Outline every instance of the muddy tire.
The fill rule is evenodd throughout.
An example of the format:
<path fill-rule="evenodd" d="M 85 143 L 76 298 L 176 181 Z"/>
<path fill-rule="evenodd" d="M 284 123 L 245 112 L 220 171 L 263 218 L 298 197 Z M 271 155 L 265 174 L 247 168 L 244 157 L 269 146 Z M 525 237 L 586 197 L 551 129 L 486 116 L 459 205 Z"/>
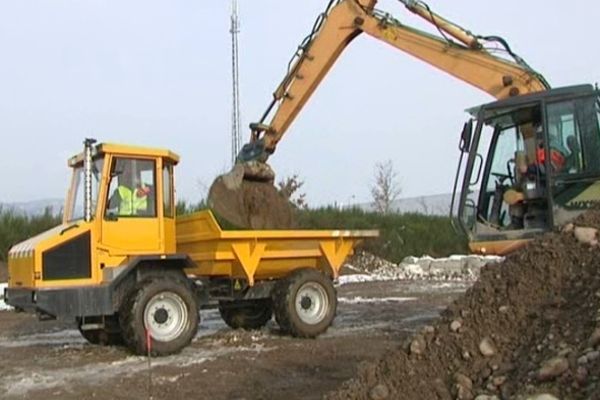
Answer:
<path fill-rule="evenodd" d="M 273 294 L 274 312 L 276 320 L 282 331 L 296 337 L 313 338 L 326 331 L 331 324 L 335 316 L 337 307 L 337 300 L 336 291 L 330 278 L 316 269 L 301 269 L 293 272 L 289 277 L 278 282 Z"/>
<path fill-rule="evenodd" d="M 262 328 L 271 320 L 273 312 L 271 299 L 260 299 L 256 300 L 219 301 L 219 312 L 224 322 L 230 327 L 234 329 L 239 329 L 254 330 Z"/>
<path fill-rule="evenodd" d="M 151 337 L 151 356 L 163 356 L 179 352 L 190 343 L 196 334 L 199 321 L 198 305 L 190 284 L 183 278 L 178 278 L 172 275 L 167 275 L 163 277 L 152 277 L 139 283 L 122 305 L 120 311 L 120 324 L 123 331 L 123 338 L 127 346 L 136 354 L 147 354 L 146 329 Z"/>
<path fill-rule="evenodd" d="M 124 344 L 122 333 L 119 324 L 118 316 L 105 317 L 105 323 L 106 327 L 102 329 L 82 330 L 82 321 L 78 318 L 78 329 L 81 334 L 90 344 L 106 346 L 119 346 Z"/>

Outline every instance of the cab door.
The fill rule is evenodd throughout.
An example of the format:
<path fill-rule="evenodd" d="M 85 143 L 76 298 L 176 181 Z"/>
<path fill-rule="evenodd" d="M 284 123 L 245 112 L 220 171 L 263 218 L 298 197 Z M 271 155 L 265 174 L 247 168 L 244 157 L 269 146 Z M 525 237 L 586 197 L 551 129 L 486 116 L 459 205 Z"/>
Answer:
<path fill-rule="evenodd" d="M 110 173 L 102 223 L 102 236 L 101 243 L 111 255 L 127 255 L 144 254 L 160 252 L 162 245 L 157 205 L 157 160 L 152 158 L 140 158 L 113 156 L 111 160 Z"/>

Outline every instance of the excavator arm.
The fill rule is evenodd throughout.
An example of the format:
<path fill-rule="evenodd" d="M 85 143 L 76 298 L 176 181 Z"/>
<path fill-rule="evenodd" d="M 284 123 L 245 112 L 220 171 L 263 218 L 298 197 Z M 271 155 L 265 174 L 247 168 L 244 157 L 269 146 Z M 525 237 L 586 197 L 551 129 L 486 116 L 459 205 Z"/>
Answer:
<path fill-rule="evenodd" d="M 239 157 L 240 163 L 255 160 L 266 162 L 289 127 L 346 47 L 363 32 L 419 59 L 449 74 L 486 92 L 497 99 L 549 89 L 544 77 L 529 67 L 525 61 L 515 54 L 502 38 L 477 36 L 432 12 L 425 3 L 415 0 L 399 0 L 411 11 L 433 24 L 440 33 L 440 37 L 406 26 L 389 14 L 376 10 L 376 0 L 331 0 L 325 12 L 320 15 L 311 33 L 300 46 L 289 66 L 288 72 L 274 93 L 272 102 L 258 123 L 251 124 L 252 131 L 250 141 L 242 150 Z M 501 52 L 512 59 L 496 56 L 493 52 Z M 483 44 L 496 43 L 496 48 L 490 49 Z"/>

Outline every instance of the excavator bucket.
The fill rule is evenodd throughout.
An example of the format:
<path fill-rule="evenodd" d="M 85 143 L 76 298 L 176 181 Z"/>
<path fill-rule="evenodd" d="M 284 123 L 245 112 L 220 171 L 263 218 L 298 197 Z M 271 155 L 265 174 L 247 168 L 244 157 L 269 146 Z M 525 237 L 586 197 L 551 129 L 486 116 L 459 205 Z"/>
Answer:
<path fill-rule="evenodd" d="M 210 208 L 219 216 L 223 218 L 236 227 L 240 228 L 261 229 L 290 229 L 295 227 L 293 215 L 294 207 L 285 196 L 280 193 L 274 185 L 274 174 L 271 168 L 265 163 L 254 161 L 236 164 L 231 171 L 216 178 L 209 189 L 208 202 Z"/>

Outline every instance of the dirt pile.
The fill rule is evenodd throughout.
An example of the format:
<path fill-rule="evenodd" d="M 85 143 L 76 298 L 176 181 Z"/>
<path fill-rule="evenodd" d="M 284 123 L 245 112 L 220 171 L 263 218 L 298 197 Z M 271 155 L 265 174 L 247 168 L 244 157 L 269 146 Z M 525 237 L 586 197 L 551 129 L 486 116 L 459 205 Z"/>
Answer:
<path fill-rule="evenodd" d="M 256 229 L 291 229 L 295 226 L 293 216 L 293 207 L 285 197 L 281 195 L 272 183 L 232 179 L 227 176 L 221 176 L 216 179 L 209 190 L 208 202 L 213 211 L 237 227 Z"/>
<path fill-rule="evenodd" d="M 480 278 L 464 295 L 445 310 L 435 325 L 426 327 L 405 344 L 375 364 L 363 365 L 358 376 L 344 384 L 340 390 L 327 396 L 328 400 L 349 399 L 540 399 L 600 399 L 600 274 L 599 268 L 600 253 L 596 232 L 587 230 L 583 240 L 581 230 L 570 225 L 561 232 L 548 234 L 508 257 L 503 263 L 492 263 L 482 269 Z M 600 228 L 600 212 L 594 210 L 575 221 L 577 227 Z"/>

